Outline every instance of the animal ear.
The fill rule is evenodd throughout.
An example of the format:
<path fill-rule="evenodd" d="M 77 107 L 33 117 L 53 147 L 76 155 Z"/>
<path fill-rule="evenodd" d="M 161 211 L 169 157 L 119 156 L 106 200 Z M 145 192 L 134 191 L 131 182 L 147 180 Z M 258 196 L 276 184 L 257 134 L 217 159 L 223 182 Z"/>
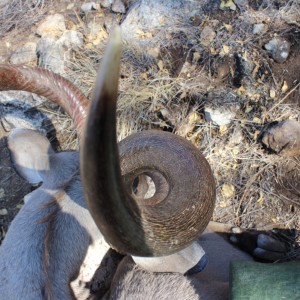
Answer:
<path fill-rule="evenodd" d="M 15 168 L 18 173 L 25 179 L 30 183 L 34 184 L 43 181 L 46 171 L 49 170 L 50 165 L 49 158 L 50 155 L 55 153 L 50 144 L 47 138 L 42 135 L 38 132 L 33 130 L 25 129 L 14 129 L 10 134 L 8 138 L 8 147 L 10 151 L 12 160 Z"/>

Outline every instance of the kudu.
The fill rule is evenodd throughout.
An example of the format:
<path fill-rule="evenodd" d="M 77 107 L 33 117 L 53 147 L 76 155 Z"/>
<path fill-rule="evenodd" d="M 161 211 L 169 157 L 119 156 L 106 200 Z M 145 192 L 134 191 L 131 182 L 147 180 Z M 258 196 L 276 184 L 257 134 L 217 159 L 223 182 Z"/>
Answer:
<path fill-rule="evenodd" d="M 25 204 L 11 224 L 0 250 L 0 297 L 7 300 L 12 299 L 86 299 L 76 288 L 70 288 L 70 282 L 75 279 L 84 260 L 88 249 L 103 238 L 115 249 L 121 253 L 147 258 L 143 265 L 143 258 L 134 258 L 144 270 L 136 266 L 128 255 L 120 264 L 114 277 L 110 291 L 106 296 L 110 299 L 202 299 L 226 299 L 229 273 L 229 262 L 234 259 L 252 259 L 214 233 L 206 232 L 199 239 L 211 262 L 201 273 L 185 276 L 178 273 L 152 273 L 146 268 L 152 263 L 156 266 L 149 270 L 154 272 L 157 265 L 160 272 L 189 271 L 202 255 L 198 243 L 198 237 L 206 227 L 211 217 L 215 199 L 215 184 L 209 165 L 197 149 L 184 139 L 170 133 L 155 131 L 145 131 L 128 137 L 119 144 L 119 155 L 116 140 L 116 106 L 121 40 L 117 28 L 109 43 L 97 78 L 94 96 L 87 117 L 88 102 L 84 95 L 67 80 L 46 70 L 22 66 L 0 65 L 0 90 L 26 90 L 46 97 L 62 106 L 73 119 L 80 139 L 80 160 L 78 152 L 67 152 L 55 153 L 47 139 L 35 131 L 18 129 L 9 136 L 8 143 L 15 166 L 19 173 L 31 183 L 43 182 L 40 187 L 25 197 Z M 133 186 L 138 177 L 142 183 L 144 175 L 150 176 L 155 185 L 155 194 L 147 200 L 143 198 L 144 192 L 133 192 Z M 178 270 L 176 258 L 184 257 L 188 252 L 192 255 L 184 259 Z M 166 262 L 162 259 L 169 256 L 175 258 Z M 191 252 L 191 246 L 197 253 Z"/>

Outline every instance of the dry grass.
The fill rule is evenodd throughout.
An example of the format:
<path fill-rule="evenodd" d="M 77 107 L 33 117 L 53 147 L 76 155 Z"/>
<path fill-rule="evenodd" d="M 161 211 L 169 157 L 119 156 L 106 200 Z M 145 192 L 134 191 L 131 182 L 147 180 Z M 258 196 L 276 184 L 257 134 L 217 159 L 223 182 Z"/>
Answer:
<path fill-rule="evenodd" d="M 218 31 L 216 39 L 211 46 L 218 55 L 213 54 L 199 43 L 194 42 L 192 48 L 185 52 L 184 62 L 189 61 L 188 71 L 191 75 L 182 72 L 183 68 L 174 76 L 172 68 L 175 59 L 171 50 L 186 46 L 191 39 L 195 40 L 198 29 L 189 27 L 187 32 L 188 23 L 178 25 L 173 32 L 171 42 L 164 43 L 163 56 L 156 58 L 147 55 L 147 51 L 134 48 L 125 48 L 123 56 L 118 107 L 119 117 L 118 121 L 119 139 L 122 139 L 133 132 L 153 128 L 159 128 L 183 135 L 201 149 L 211 165 L 217 182 L 217 206 L 213 220 L 245 227 L 270 228 L 275 227 L 300 229 L 299 204 L 290 202 L 287 206 L 283 200 L 285 196 L 276 190 L 279 169 L 287 162 L 287 158 L 281 158 L 264 150 L 259 142 L 259 135 L 265 124 L 269 122 L 291 119 L 299 120 L 299 104 L 285 103 L 291 93 L 298 89 L 299 85 L 293 87 L 286 93 L 281 92 L 281 84 L 272 72 L 269 58 L 262 49 L 258 41 L 268 38 L 267 34 L 256 36 L 252 35 L 252 24 L 257 23 L 269 17 L 270 24 L 281 24 L 275 30 L 282 33 L 290 31 L 286 19 L 293 20 L 299 17 L 299 5 L 294 1 L 289 1 L 287 5 L 277 8 L 269 2 L 262 3 L 262 9 L 258 11 L 245 12 L 244 19 L 238 20 L 233 24 L 233 32 L 229 33 L 224 28 Z M 238 53 L 249 61 L 251 70 L 255 69 L 255 63 L 270 70 L 268 79 L 247 74 L 241 88 L 228 85 L 228 81 L 221 82 L 216 80 L 212 66 L 224 59 L 219 55 L 224 45 L 230 46 L 230 55 Z M 208 101 L 207 93 L 223 90 L 229 90 L 237 95 L 240 108 L 236 117 L 230 125 L 221 128 L 205 121 L 203 114 L 203 107 Z M 102 49 L 94 52 L 80 52 L 80 58 L 73 67 L 73 76 L 79 75 L 79 81 L 84 83 L 86 93 L 90 95 L 91 88 L 102 53 Z M 201 50 L 203 60 L 200 65 L 190 60 L 190 53 Z M 230 196 L 225 196 L 221 189 L 225 185 L 232 185 L 235 192 Z M 169 34 L 167 29 L 157 36 L 152 48 L 157 46 L 163 38 Z M 271 87 L 276 91 L 276 99 L 270 98 Z M 223 104 L 219 101 L 209 98 L 216 107 Z M 193 113 L 197 116 L 196 121 L 190 121 Z M 295 168 L 299 170 L 299 165 L 295 164 Z M 214 24 L 207 21 L 208 25 Z"/>
<path fill-rule="evenodd" d="M 20 34 L 24 33 L 29 29 L 44 16 L 52 5 L 52 0 L 28 0 L 22 1 L 16 0 L 12 0 L 5 3 L 0 8 L 0 35 L 1 37 L 9 31 L 14 30 L 16 34 Z"/>

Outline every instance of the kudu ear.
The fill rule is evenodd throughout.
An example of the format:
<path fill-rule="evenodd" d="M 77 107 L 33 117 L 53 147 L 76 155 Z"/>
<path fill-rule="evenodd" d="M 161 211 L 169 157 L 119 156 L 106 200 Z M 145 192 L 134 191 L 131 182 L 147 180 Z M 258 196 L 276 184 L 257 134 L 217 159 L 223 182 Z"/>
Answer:
<path fill-rule="evenodd" d="M 47 138 L 38 132 L 33 130 L 25 129 L 16 129 L 11 132 L 8 138 L 8 147 L 10 151 L 12 160 L 17 171 L 20 175 L 30 183 L 35 184 L 40 182 L 44 180 L 45 174 L 48 169 L 49 171 L 50 164 L 49 159 L 49 155 L 54 154 L 54 151 L 51 146 Z"/>

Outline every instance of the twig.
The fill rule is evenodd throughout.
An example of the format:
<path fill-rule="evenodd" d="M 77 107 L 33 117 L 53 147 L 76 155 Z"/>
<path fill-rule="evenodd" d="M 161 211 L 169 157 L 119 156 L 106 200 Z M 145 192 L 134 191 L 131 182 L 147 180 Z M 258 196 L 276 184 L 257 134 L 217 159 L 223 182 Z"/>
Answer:
<path fill-rule="evenodd" d="M 241 206 L 245 199 L 249 194 L 250 192 L 250 188 L 255 181 L 256 181 L 258 176 L 262 174 L 272 163 L 269 163 L 260 170 L 255 174 L 252 177 L 247 183 L 245 189 L 245 191 L 242 196 L 239 203 L 238 207 L 236 211 L 237 221 L 237 225 L 241 224 L 240 223 L 240 218 L 239 214 Z"/>
<path fill-rule="evenodd" d="M 282 99 L 267 112 L 263 119 L 263 122 L 265 122 L 265 120 L 268 114 L 281 104 L 282 102 L 286 100 L 286 98 L 300 86 L 300 83 L 298 83 L 295 87 L 290 90 Z"/>

